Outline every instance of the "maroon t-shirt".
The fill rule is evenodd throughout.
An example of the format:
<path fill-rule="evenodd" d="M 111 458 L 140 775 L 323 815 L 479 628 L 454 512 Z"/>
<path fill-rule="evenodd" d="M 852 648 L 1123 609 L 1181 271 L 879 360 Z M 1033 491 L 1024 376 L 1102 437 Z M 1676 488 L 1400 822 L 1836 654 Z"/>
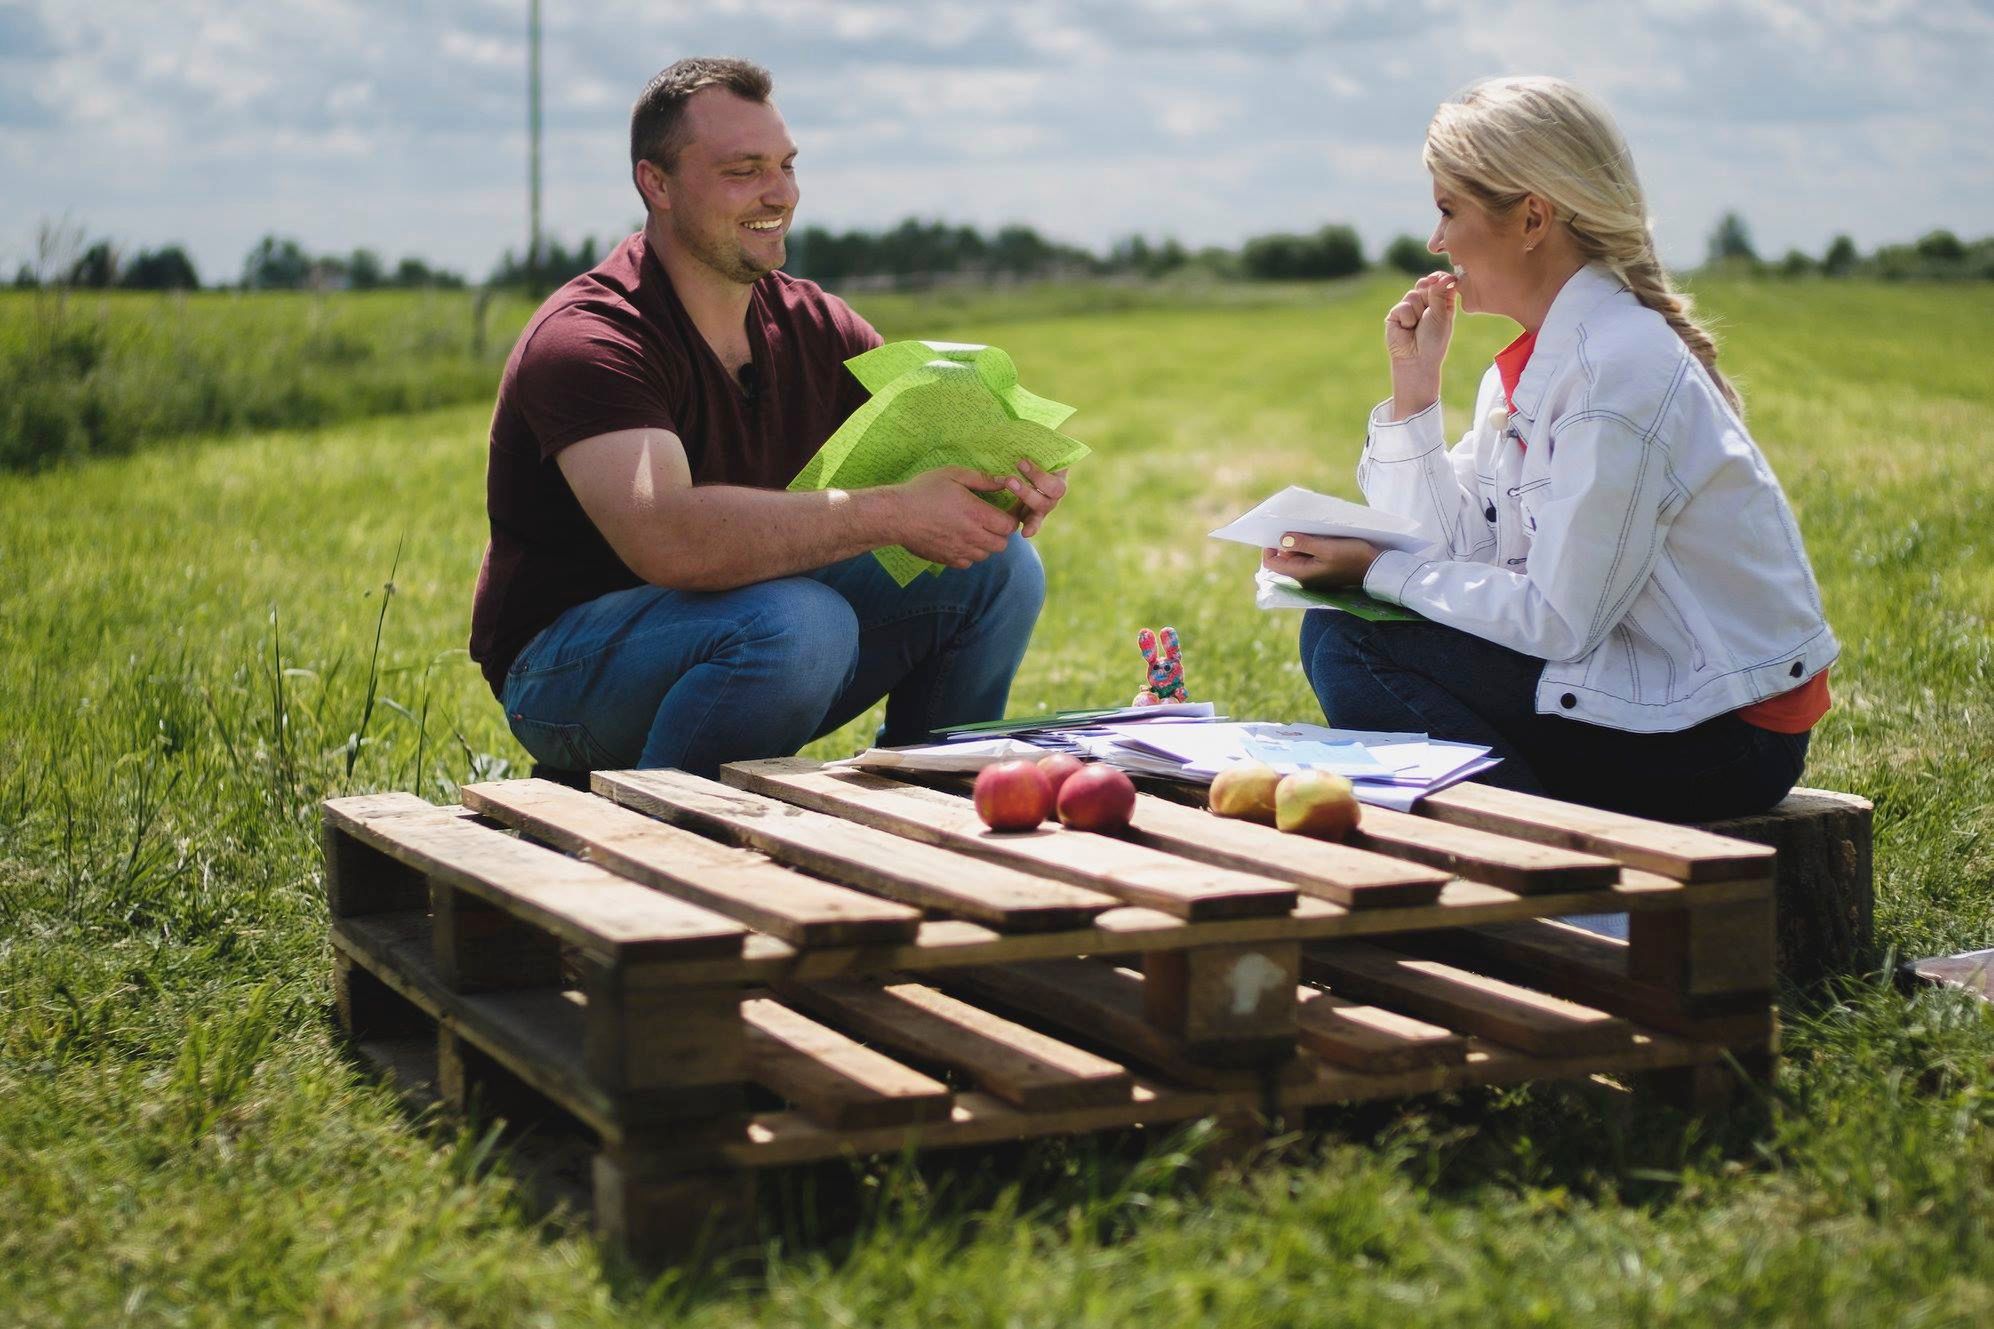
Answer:
<path fill-rule="evenodd" d="M 688 315 L 641 231 L 617 246 L 598 267 L 566 284 L 542 305 L 521 335 L 503 373 L 491 429 L 487 481 L 490 538 L 474 595 L 470 650 L 496 694 L 519 651 L 542 629 L 574 605 L 641 584 L 584 513 L 554 458 L 568 445 L 606 433 L 644 427 L 670 430 L 683 441 L 693 482 L 782 489 L 867 395 L 842 361 L 880 344 L 879 334 L 841 300 L 807 281 L 773 271 L 754 284 L 747 320 L 756 389 L 751 395 L 729 374 Z"/>

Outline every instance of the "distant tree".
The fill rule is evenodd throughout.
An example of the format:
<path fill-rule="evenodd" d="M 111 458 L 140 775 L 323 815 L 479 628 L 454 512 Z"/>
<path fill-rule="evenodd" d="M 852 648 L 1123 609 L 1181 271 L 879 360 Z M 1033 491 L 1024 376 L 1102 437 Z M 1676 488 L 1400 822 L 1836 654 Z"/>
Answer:
<path fill-rule="evenodd" d="M 1716 264 L 1739 261 L 1756 262 L 1757 257 L 1746 222 L 1738 212 L 1730 211 L 1722 216 L 1709 237 L 1707 254 L 1709 262 Z"/>
<path fill-rule="evenodd" d="M 28 264 L 22 263 L 18 268 L 13 281 L 13 286 L 17 289 L 30 290 L 38 288 L 40 283 L 33 270 Z"/>
<path fill-rule="evenodd" d="M 1423 276 L 1434 271 L 1447 269 L 1450 265 L 1447 256 L 1434 254 L 1428 248 L 1426 242 L 1409 235 L 1401 235 L 1390 242 L 1382 256 L 1382 261 L 1389 266 L 1413 276 Z"/>
<path fill-rule="evenodd" d="M 1054 260 L 1054 247 L 1029 226 L 1012 224 L 999 229 L 989 246 L 990 267 L 998 273 L 1022 278 L 1042 274 Z"/>
<path fill-rule="evenodd" d="M 1842 233 L 1836 236 L 1830 244 L 1822 259 L 1821 268 L 1826 275 L 1836 277 L 1846 276 L 1856 268 L 1860 261 L 1860 255 L 1851 237 Z"/>
<path fill-rule="evenodd" d="M 1794 278 L 1808 275 L 1815 271 L 1815 264 L 1813 259 L 1801 250 L 1795 248 L 1789 250 L 1781 261 L 1779 268 L 1781 275 L 1790 278 Z"/>
<path fill-rule="evenodd" d="M 378 288 L 385 284 L 385 273 L 381 258 L 376 252 L 366 248 L 356 248 L 350 255 L 345 263 L 348 285 L 352 290 L 370 290 Z"/>
<path fill-rule="evenodd" d="M 398 263 L 391 280 L 393 285 L 402 288 L 423 288 L 432 287 L 453 289 L 462 288 L 466 284 L 463 276 L 444 270 L 430 267 L 426 262 L 416 256 L 406 256 Z"/>
<path fill-rule="evenodd" d="M 1247 276 L 1261 280 L 1325 279 L 1351 275 L 1364 270 L 1361 242 L 1349 226 L 1329 225 L 1310 236 L 1278 234 L 1252 238 L 1242 248 L 1239 261 Z"/>
<path fill-rule="evenodd" d="M 199 288 L 200 282 L 192 261 L 180 245 L 169 245 L 156 250 L 142 250 L 125 266 L 120 283 L 123 287 L 146 290 L 193 290 Z"/>
<path fill-rule="evenodd" d="M 243 284 L 246 289 L 302 289 L 312 274 L 312 262 L 297 240 L 266 234 L 244 259 Z"/>
<path fill-rule="evenodd" d="M 119 253 L 109 241 L 100 240 L 87 248 L 76 260 L 67 273 L 67 283 L 73 287 L 99 289 L 109 288 L 117 284 L 120 266 Z"/>
<path fill-rule="evenodd" d="M 1960 262 L 1966 255 L 1966 247 L 1951 231 L 1940 229 L 1928 233 L 1915 242 L 1915 251 L 1923 258 L 1935 264 L 1951 264 Z"/>

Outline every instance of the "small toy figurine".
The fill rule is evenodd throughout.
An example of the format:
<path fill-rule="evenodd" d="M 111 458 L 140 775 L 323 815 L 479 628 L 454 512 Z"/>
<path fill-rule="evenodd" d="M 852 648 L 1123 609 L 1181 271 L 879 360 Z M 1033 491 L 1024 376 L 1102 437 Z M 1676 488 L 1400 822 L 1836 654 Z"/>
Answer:
<path fill-rule="evenodd" d="M 1173 627 L 1164 626 L 1159 634 L 1145 627 L 1138 634 L 1138 645 L 1148 666 L 1148 681 L 1131 702 L 1133 706 L 1149 706 L 1188 701 L 1188 695 L 1184 684 L 1178 635 Z"/>

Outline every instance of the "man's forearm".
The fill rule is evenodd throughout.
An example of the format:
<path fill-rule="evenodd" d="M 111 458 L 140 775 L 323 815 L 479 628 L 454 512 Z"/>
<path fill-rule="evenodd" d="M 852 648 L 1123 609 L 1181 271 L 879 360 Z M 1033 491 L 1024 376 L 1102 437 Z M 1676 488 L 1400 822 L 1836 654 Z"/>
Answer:
<path fill-rule="evenodd" d="M 676 590 L 701 591 L 724 590 L 807 571 L 895 542 L 895 492 L 886 488 L 793 492 L 720 485 L 680 487 L 659 496 L 652 511 L 651 532 L 632 561 L 632 570 L 648 582 Z"/>

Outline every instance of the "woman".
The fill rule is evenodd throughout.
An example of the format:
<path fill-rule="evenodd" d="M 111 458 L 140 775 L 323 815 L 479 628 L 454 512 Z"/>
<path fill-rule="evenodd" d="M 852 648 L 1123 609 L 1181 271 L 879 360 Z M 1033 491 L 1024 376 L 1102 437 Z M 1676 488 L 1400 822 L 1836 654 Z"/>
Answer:
<path fill-rule="evenodd" d="M 1374 410 L 1357 478 L 1371 505 L 1417 519 L 1438 544 L 1419 554 L 1380 550 L 1363 541 L 1289 534 L 1265 565 L 1315 587 L 1353 585 L 1424 615 L 1425 621 L 1374 623 L 1328 609 L 1308 612 L 1300 635 L 1304 667 L 1332 725 L 1409 732 L 1488 745 L 1503 761 L 1487 782 L 1648 816 L 1699 821 L 1766 809 L 1797 782 L 1812 726 L 1829 706 L 1826 669 L 1839 652 L 1785 497 L 1741 420 L 1737 395 L 1716 367 L 1716 347 L 1659 266 L 1632 157 L 1607 111 L 1594 99 L 1559 79 L 1523 78 L 1484 81 L 1438 109 L 1423 151 L 1440 217 L 1428 246 L 1456 266 L 1420 279 L 1385 319 L 1393 397 Z M 1437 402 L 1458 297 L 1462 311 L 1510 317 L 1524 329 L 1483 375 L 1471 427 L 1449 452 Z"/>

